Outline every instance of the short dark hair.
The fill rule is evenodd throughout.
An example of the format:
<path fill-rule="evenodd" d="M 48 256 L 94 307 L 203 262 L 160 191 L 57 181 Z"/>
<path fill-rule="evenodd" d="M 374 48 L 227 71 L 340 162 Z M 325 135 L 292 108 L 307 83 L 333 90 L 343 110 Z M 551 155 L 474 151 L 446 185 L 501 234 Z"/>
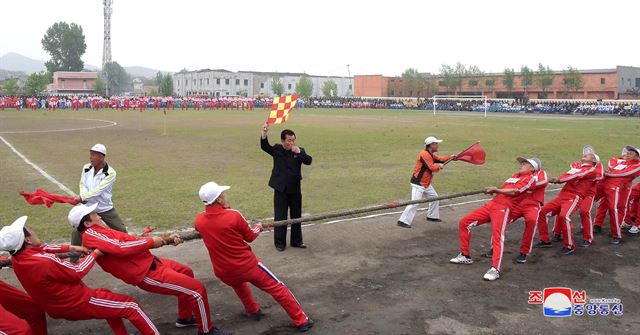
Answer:
<path fill-rule="evenodd" d="M 23 242 L 22 246 L 19 249 L 14 251 L 15 252 L 10 252 L 10 256 L 11 254 L 12 256 L 18 253 L 24 249 L 26 245 L 26 242 Z M 23 227 L 23 231 L 25 238 L 31 236 L 30 232 L 25 228 L 27 227 Z"/>
<path fill-rule="evenodd" d="M 82 233 L 86 228 L 84 224 L 86 221 L 90 221 L 90 214 L 86 214 L 88 215 L 83 216 L 77 228 L 76 228 L 78 232 Z"/>
<path fill-rule="evenodd" d="M 284 129 L 281 133 L 281 140 L 285 140 L 286 138 L 286 136 L 296 136 L 294 132 L 292 130 L 288 129 Z"/>

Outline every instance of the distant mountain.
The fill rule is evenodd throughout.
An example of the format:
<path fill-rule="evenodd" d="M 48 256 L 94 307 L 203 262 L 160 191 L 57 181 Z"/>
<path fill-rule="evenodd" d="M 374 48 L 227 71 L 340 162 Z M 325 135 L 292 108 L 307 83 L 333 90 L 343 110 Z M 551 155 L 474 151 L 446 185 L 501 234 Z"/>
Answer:
<path fill-rule="evenodd" d="M 10 71 L 20 71 L 29 74 L 35 72 L 46 71 L 45 62 L 27 57 L 14 52 L 10 52 L 0 57 L 0 69 Z M 159 70 L 138 66 L 132 66 L 126 67 L 125 65 L 125 70 L 133 77 L 155 78 L 156 75 Z M 92 71 L 99 71 L 100 67 L 93 65 L 85 64 L 85 69 Z M 168 71 L 160 71 L 165 73 Z"/>
<path fill-rule="evenodd" d="M 20 71 L 24 72 L 28 74 L 35 72 L 45 71 L 46 69 L 43 61 L 33 59 L 16 53 L 10 52 L 0 57 L 0 69 L 12 71 Z"/>

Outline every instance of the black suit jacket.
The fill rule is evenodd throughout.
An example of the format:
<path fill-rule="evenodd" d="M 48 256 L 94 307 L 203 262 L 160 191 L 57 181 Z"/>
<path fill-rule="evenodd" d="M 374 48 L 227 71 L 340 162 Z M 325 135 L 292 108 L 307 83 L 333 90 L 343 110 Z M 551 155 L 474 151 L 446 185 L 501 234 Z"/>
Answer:
<path fill-rule="evenodd" d="M 293 194 L 301 194 L 300 180 L 302 180 L 301 168 L 301 164 L 310 165 L 312 161 L 312 157 L 307 154 L 303 148 L 300 148 L 301 153 L 295 154 L 291 151 L 285 150 L 281 144 L 270 145 L 267 138 L 261 139 L 261 149 L 273 157 L 273 167 L 271 176 L 268 185 L 278 191 Z"/>

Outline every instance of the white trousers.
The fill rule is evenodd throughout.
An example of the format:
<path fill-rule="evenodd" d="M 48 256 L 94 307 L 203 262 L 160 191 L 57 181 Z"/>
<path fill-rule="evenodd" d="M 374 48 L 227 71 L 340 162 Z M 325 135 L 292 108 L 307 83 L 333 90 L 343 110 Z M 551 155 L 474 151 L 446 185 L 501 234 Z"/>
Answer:
<path fill-rule="evenodd" d="M 412 190 L 412 200 L 417 200 L 421 199 L 425 196 L 429 198 L 437 197 L 438 195 L 432 185 L 426 188 L 419 185 L 411 184 Z M 419 205 L 417 204 L 406 206 L 399 220 L 400 221 L 409 225 L 411 225 Z M 439 201 L 434 201 L 429 203 L 427 215 L 428 218 L 439 219 Z"/>

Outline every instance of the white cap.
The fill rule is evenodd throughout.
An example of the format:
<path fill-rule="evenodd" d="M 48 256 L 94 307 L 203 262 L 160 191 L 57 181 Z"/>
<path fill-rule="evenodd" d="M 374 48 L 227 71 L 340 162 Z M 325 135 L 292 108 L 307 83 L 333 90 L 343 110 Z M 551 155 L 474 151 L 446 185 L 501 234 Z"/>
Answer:
<path fill-rule="evenodd" d="M 437 139 L 436 137 L 430 136 L 426 138 L 424 142 L 427 146 L 433 143 L 439 143 L 443 141 L 444 140 Z"/>
<path fill-rule="evenodd" d="M 219 185 L 214 182 L 209 182 L 203 185 L 202 185 L 199 191 L 199 198 L 207 205 L 211 205 L 219 197 L 221 193 L 229 189 L 229 186 L 225 186 Z"/>
<path fill-rule="evenodd" d="M 533 166 L 535 171 L 539 171 L 542 167 L 541 161 L 537 158 L 534 157 L 530 158 L 516 157 L 518 158 L 516 158 L 519 163 L 527 162 Z"/>
<path fill-rule="evenodd" d="M 633 146 L 627 145 L 629 146 L 625 146 L 625 148 L 624 148 L 626 152 L 632 151 L 636 152 L 636 154 L 640 155 L 640 149 L 637 148 Z"/>
<path fill-rule="evenodd" d="M 68 215 L 68 220 L 71 226 L 75 229 L 79 226 L 81 221 L 84 216 L 93 212 L 96 208 L 98 204 L 94 203 L 95 204 L 89 206 L 82 204 L 73 207 L 70 211 Z"/>
<path fill-rule="evenodd" d="M 582 153 L 583 155 L 588 154 L 595 154 L 595 149 L 592 147 L 588 145 L 586 146 L 584 146 L 583 149 Z"/>
<path fill-rule="evenodd" d="M 106 146 L 98 143 L 99 144 L 96 144 L 92 147 L 91 147 L 90 151 L 92 151 L 100 153 L 106 156 L 107 152 Z"/>
<path fill-rule="evenodd" d="M 24 242 L 25 237 L 23 229 L 28 217 L 26 216 L 22 216 L 14 221 L 11 225 L 3 227 L 0 231 L 0 250 L 9 252 L 13 253 L 21 248 Z"/>

